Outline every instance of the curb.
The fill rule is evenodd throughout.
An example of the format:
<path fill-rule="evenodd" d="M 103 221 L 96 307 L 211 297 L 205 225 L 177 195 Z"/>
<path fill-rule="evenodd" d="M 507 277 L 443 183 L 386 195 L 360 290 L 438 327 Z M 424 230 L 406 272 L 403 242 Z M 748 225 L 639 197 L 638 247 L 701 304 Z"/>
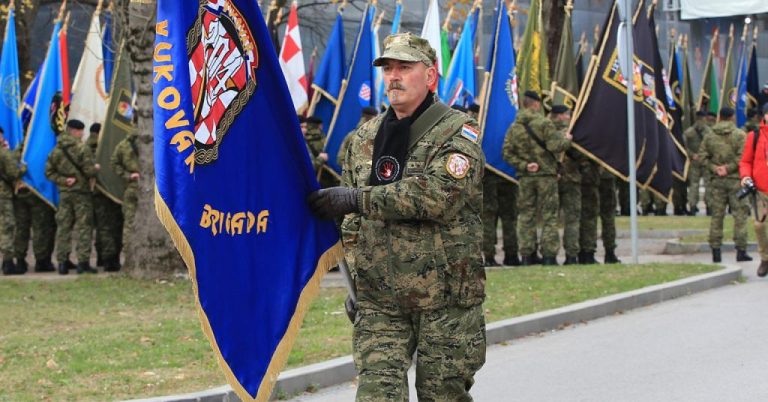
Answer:
<path fill-rule="evenodd" d="M 725 264 L 723 270 L 666 283 L 574 304 L 555 309 L 500 321 L 488 324 L 486 328 L 487 345 L 491 345 L 534 334 L 558 329 L 572 324 L 596 319 L 624 311 L 642 307 L 726 285 L 741 278 L 742 269 L 737 266 Z M 323 388 L 355 380 L 356 373 L 352 355 L 342 357 L 282 372 L 279 376 L 272 395 L 273 401 L 277 396 L 298 394 L 312 388 Z M 201 392 L 152 398 L 131 400 L 125 402 L 234 402 L 240 400 L 229 386 L 222 386 Z"/>
<path fill-rule="evenodd" d="M 708 243 L 684 243 L 677 239 L 668 239 L 661 254 L 668 255 L 679 255 L 703 253 L 709 253 L 711 249 Z M 735 243 L 723 243 L 721 246 L 721 252 L 730 252 L 735 251 Z M 747 251 L 757 251 L 757 243 L 748 243 L 747 247 Z"/>

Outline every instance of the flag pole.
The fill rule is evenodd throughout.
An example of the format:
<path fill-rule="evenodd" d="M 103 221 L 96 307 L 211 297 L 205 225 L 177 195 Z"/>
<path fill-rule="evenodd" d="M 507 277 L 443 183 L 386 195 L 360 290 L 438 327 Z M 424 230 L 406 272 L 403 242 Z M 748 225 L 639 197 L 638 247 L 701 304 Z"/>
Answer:
<path fill-rule="evenodd" d="M 619 0 L 618 4 L 619 6 L 621 22 L 619 30 L 624 32 L 624 44 L 621 57 L 624 61 L 622 68 L 622 72 L 626 81 L 627 89 L 627 125 L 628 147 L 628 161 L 630 196 L 630 224 L 632 255 L 632 264 L 638 264 L 638 233 L 637 210 L 637 189 L 635 119 L 634 91 L 633 84 L 634 67 L 633 54 L 634 56 L 632 29 L 632 0 Z"/>

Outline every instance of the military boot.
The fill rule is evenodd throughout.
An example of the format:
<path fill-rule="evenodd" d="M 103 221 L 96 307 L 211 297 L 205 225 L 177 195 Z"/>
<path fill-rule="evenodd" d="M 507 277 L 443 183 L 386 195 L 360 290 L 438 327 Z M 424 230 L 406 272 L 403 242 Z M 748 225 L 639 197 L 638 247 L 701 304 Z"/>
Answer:
<path fill-rule="evenodd" d="M 606 250 L 604 259 L 604 263 L 607 264 L 620 264 L 621 262 L 615 254 L 615 250 L 611 249 L 612 250 Z"/>
<path fill-rule="evenodd" d="M 713 263 L 720 263 L 721 261 L 721 250 L 718 248 L 712 248 L 712 259 Z"/>
<path fill-rule="evenodd" d="M 17 273 L 24 274 L 28 271 L 28 265 L 25 259 L 17 259 L 16 266 Z"/>
<path fill-rule="evenodd" d="M 757 271 L 757 275 L 760 277 L 765 277 L 768 273 L 768 261 L 761 261 Z"/>
<path fill-rule="evenodd" d="M 2 264 L 2 271 L 3 275 L 16 275 L 21 274 L 18 270 L 12 259 L 3 259 Z"/>
<path fill-rule="evenodd" d="M 61 275 L 66 275 L 68 274 L 72 264 L 71 262 L 67 260 L 67 261 L 58 263 L 58 274 Z"/>
<path fill-rule="evenodd" d="M 485 257 L 484 262 L 484 266 L 487 267 L 498 267 L 499 265 L 495 260 L 495 258 L 491 257 Z"/>
<path fill-rule="evenodd" d="M 594 252 L 584 252 L 580 264 L 587 265 L 599 264 L 599 262 L 595 259 L 594 254 Z"/>
<path fill-rule="evenodd" d="M 49 258 L 44 260 L 36 260 L 34 270 L 36 272 L 42 273 L 43 272 L 53 272 L 56 270 Z"/>
<path fill-rule="evenodd" d="M 578 257 L 574 256 L 571 255 L 571 256 L 566 255 L 566 258 L 563 264 L 564 265 L 575 265 L 579 264 L 579 262 Z"/>
<path fill-rule="evenodd" d="M 89 273 L 96 274 L 98 271 L 90 266 L 89 263 L 85 262 L 79 262 L 77 266 L 77 272 L 78 274 Z"/>
<path fill-rule="evenodd" d="M 104 269 L 107 272 L 116 272 L 120 270 L 121 266 L 119 261 L 119 257 L 115 257 L 113 258 L 105 260 Z"/>
<path fill-rule="evenodd" d="M 736 257 L 736 261 L 739 262 L 752 261 L 753 259 L 752 257 L 747 254 L 746 249 L 737 249 Z"/>
<path fill-rule="evenodd" d="M 521 265 L 525 266 L 529 266 L 536 265 L 533 261 L 530 255 L 523 255 L 522 258 Z"/>
<path fill-rule="evenodd" d="M 520 266 L 521 264 L 520 258 L 518 257 L 517 253 L 513 253 L 515 254 L 511 254 L 505 255 L 504 261 L 504 265 L 507 266 Z"/>
<path fill-rule="evenodd" d="M 555 266 L 559 265 L 555 256 L 546 256 L 542 258 L 542 265 L 547 266 Z"/>

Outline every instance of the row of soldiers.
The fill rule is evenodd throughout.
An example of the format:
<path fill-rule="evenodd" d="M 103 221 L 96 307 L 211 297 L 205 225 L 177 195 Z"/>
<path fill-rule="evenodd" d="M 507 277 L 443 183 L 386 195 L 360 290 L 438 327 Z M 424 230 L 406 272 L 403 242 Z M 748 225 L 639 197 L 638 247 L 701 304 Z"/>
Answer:
<path fill-rule="evenodd" d="M 601 220 L 603 246 L 605 250 L 604 263 L 621 263 L 615 254 L 616 244 L 615 213 L 617 204 L 615 178 L 593 161 L 570 149 L 570 140 L 565 137 L 570 118 L 570 109 L 561 105 L 555 105 L 547 118 L 541 111 L 541 100 L 538 94 L 529 91 L 523 99 L 523 106 L 508 133 L 503 155 L 518 171 L 518 182 L 513 182 L 487 167 L 483 180 L 483 221 L 484 225 L 483 250 L 486 266 L 496 266 L 497 226 L 500 220 L 504 255 L 503 264 L 510 266 L 542 264 L 549 265 L 557 264 L 556 256 L 561 245 L 557 227 L 561 218 L 564 226 L 563 244 L 566 254 L 565 264 L 594 264 L 597 247 L 597 217 Z M 320 174 L 322 187 L 338 185 L 329 174 L 330 170 L 323 167 L 329 156 L 324 153 L 325 136 L 322 130 L 322 121 L 316 117 L 300 118 L 303 132 L 314 167 Z M 477 120 L 480 107 L 474 103 L 468 108 L 452 106 Z M 365 107 L 358 126 L 376 116 L 376 109 Z M 536 169 L 532 172 L 528 167 L 531 156 L 535 158 Z M 345 138 L 338 155 L 344 155 L 347 142 Z M 537 238 L 537 221 L 541 222 L 541 239 Z M 543 141 L 544 148 L 533 139 L 535 135 Z M 534 135 L 529 135 L 526 126 L 532 130 Z"/>
<path fill-rule="evenodd" d="M 102 125 L 96 123 L 89 128 L 90 134 L 87 141 L 83 142 L 85 126 L 80 120 L 69 120 L 63 133 L 59 134 L 56 145 L 46 160 L 45 175 L 59 188 L 59 208 L 54 208 L 21 180 L 27 168 L 21 161 L 21 148 L 15 152 L 9 149 L 6 141 L 2 139 L 4 146 L 0 147 L 0 239 L 0 252 L 3 256 L 2 271 L 4 275 L 19 275 L 29 271 L 26 258 L 31 237 L 35 261 L 34 272 L 57 272 L 63 276 L 73 269 L 79 274 L 98 272 L 90 264 L 91 250 L 95 232 L 96 265 L 107 271 L 117 271 L 121 269 L 120 256 L 123 240 L 130 232 L 138 198 L 138 183 L 140 172 L 136 133 L 131 133 L 117 145 L 110 160 L 112 169 L 124 181 L 126 189 L 122 201 L 113 199 L 96 186 L 96 174 L 102 167 L 93 161 Z M 77 264 L 69 259 L 74 235 Z M 52 261 L 55 245 L 57 267 Z"/>

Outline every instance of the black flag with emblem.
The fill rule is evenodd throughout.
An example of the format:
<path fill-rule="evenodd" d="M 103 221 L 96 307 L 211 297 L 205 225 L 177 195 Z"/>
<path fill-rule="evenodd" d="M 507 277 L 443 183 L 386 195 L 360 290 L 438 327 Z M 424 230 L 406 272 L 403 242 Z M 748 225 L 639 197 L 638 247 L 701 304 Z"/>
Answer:
<path fill-rule="evenodd" d="M 628 182 L 628 150 L 626 98 L 627 87 L 624 72 L 620 69 L 617 42 L 619 15 L 615 1 L 603 27 L 600 41 L 596 44 L 597 49 L 586 75 L 584 85 L 588 88 L 581 96 L 576 107 L 570 131 L 573 135 L 575 147 L 617 176 Z M 672 141 L 668 130 L 669 118 L 664 99 L 666 95 L 660 72 L 656 74 L 655 59 L 658 55 L 658 49 L 655 45 L 655 32 L 650 29 L 644 1 L 640 2 L 633 15 L 634 29 L 634 52 L 633 72 L 625 74 L 633 81 L 634 95 L 636 161 L 638 185 L 646 189 L 654 180 L 653 190 L 664 198 L 668 198 L 672 182 Z"/>

